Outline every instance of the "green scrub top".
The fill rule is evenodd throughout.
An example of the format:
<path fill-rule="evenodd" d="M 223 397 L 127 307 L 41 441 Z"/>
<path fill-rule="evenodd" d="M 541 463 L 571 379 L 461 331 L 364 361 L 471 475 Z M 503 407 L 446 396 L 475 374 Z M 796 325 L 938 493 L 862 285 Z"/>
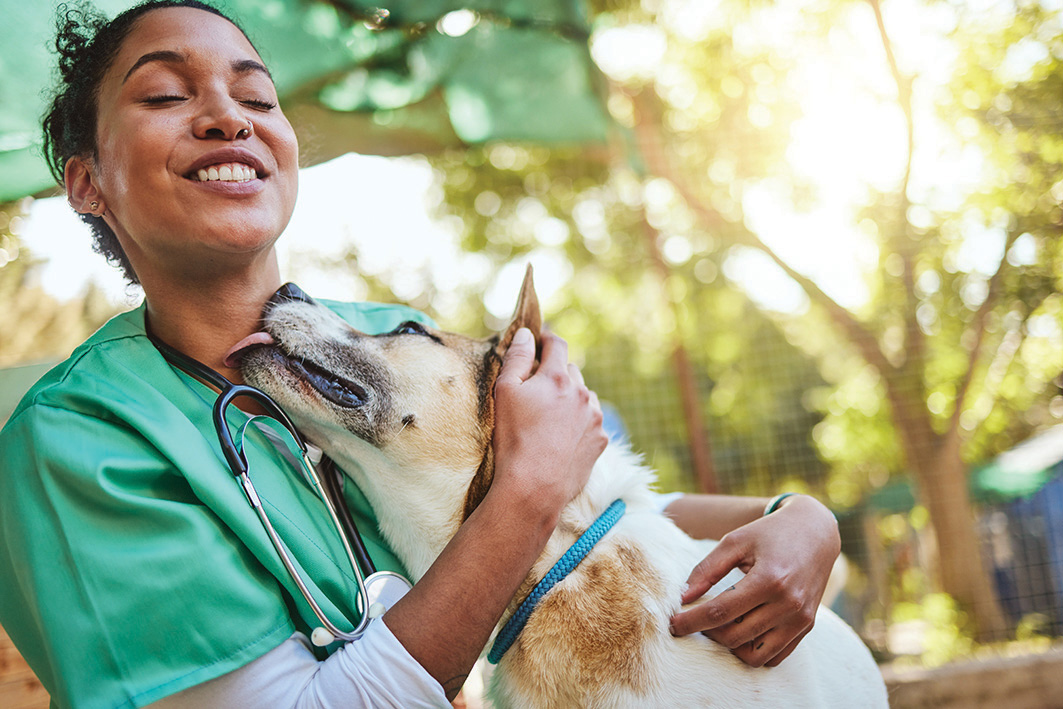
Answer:
<path fill-rule="evenodd" d="M 287 573 L 224 460 L 211 419 L 214 391 L 168 365 L 145 336 L 144 306 L 114 318 L 30 390 L 0 433 L 0 621 L 59 707 L 139 707 L 242 666 L 275 647 L 297 630 L 307 633 L 319 623 Z M 251 475 L 275 527 L 299 564 L 314 597 L 332 621 L 347 630 L 355 618 L 353 577 L 339 540 L 320 500 L 262 432 L 250 427 L 244 442 Z M 357 329 L 369 333 L 387 332 L 408 319 L 431 323 L 423 314 L 402 306 L 323 302 Z M 345 494 L 377 568 L 404 571 L 383 540 L 366 499 L 348 479 Z M 231 406 L 234 431 L 247 416 Z"/>

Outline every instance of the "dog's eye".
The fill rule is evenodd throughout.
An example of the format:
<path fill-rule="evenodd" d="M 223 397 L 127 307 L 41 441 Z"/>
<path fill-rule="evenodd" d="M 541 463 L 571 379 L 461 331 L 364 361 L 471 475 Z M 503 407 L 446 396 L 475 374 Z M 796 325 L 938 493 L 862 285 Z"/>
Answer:
<path fill-rule="evenodd" d="M 428 333 L 424 326 L 415 321 L 405 321 L 394 329 L 391 334 L 396 335 L 410 334 L 419 335 L 428 335 Z"/>

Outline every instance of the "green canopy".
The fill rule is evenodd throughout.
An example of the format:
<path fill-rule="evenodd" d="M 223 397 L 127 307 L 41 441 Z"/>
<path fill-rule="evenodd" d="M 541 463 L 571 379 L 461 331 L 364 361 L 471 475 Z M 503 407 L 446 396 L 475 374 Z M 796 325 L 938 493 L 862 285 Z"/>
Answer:
<path fill-rule="evenodd" d="M 524 141 L 552 144 L 605 141 L 608 128 L 600 78 L 588 50 L 589 27 L 581 0 L 394 0 L 386 5 L 358 0 L 220 0 L 218 4 L 240 22 L 271 68 L 286 112 L 299 134 L 305 166 L 348 152 L 396 155 L 493 140 Z M 40 123 L 56 63 L 51 48 L 56 1 L 1 0 L 4 22 L 0 27 L 0 202 L 50 189 L 53 184 L 40 154 Z M 97 0 L 95 6 L 110 17 L 133 4 L 131 0 Z"/>

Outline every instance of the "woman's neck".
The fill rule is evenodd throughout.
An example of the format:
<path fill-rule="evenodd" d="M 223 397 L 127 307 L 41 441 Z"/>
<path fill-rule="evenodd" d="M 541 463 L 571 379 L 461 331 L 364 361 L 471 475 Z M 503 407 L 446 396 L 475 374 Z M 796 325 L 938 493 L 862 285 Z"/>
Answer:
<path fill-rule="evenodd" d="M 281 285 L 279 270 L 274 256 L 252 272 L 228 275 L 221 279 L 198 279 L 194 282 L 165 281 L 154 280 L 144 284 L 148 323 L 154 335 L 183 353 L 213 368 L 234 382 L 242 382 L 239 371 L 225 366 L 224 356 L 233 345 L 259 328 L 261 312 L 266 301 Z"/>

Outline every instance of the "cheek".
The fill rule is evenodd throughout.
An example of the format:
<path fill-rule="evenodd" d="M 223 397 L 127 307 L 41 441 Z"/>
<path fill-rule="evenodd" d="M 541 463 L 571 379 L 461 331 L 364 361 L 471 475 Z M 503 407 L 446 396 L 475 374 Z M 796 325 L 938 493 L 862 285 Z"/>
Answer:
<path fill-rule="evenodd" d="M 154 178 L 160 175 L 167 176 L 167 147 L 169 143 L 157 132 L 145 130 L 142 126 L 125 126 L 119 125 L 98 138 L 98 178 L 107 198 L 113 203 L 128 202 L 136 205 L 138 200 L 123 200 L 123 196 L 151 189 L 153 193 L 159 189 L 159 180 Z"/>
<path fill-rule="evenodd" d="M 468 385 L 468 375 L 453 375 L 442 373 L 438 376 L 425 376 L 421 379 L 402 383 L 406 390 L 412 393 L 403 404 L 399 416 L 414 417 L 395 438 L 393 445 L 412 463 L 427 463 L 449 460 L 461 465 L 477 465 L 483 454 L 484 437 L 479 419 L 476 392 Z"/>

